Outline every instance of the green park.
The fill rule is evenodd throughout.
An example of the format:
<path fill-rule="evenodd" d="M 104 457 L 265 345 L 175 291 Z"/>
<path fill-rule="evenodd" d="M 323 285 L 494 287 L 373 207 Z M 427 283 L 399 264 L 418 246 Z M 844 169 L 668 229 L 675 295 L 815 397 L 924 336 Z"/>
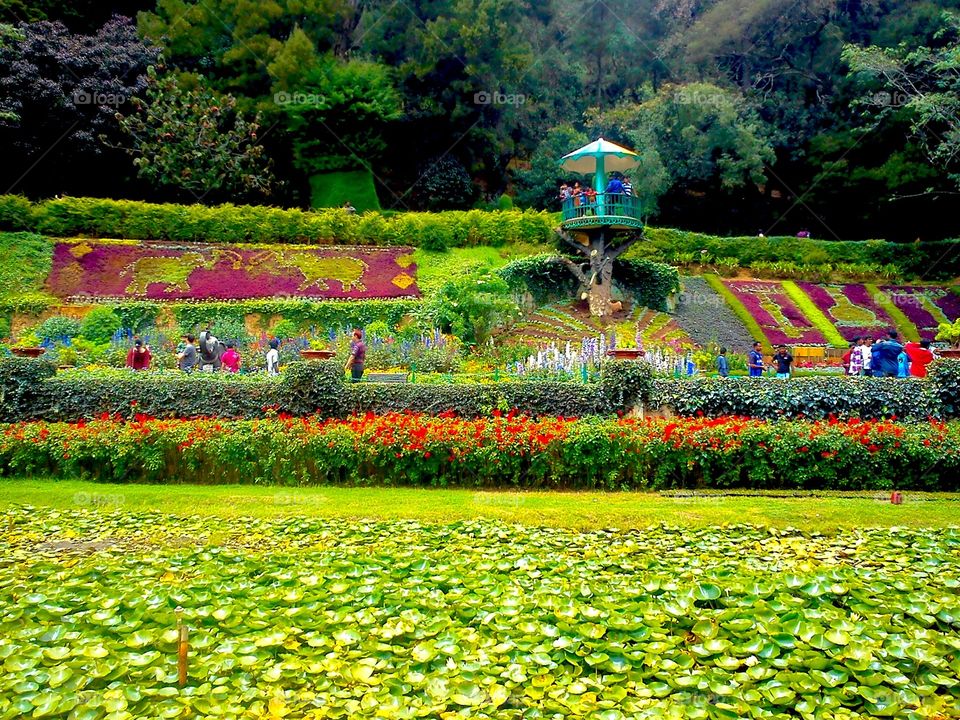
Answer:
<path fill-rule="evenodd" d="M 959 0 L 639 0 L 630 3 L 485 0 L 119 0 L 115 3 L 0 0 L 0 719 L 370 720 L 790 720 L 960 720 L 960 16 Z"/>

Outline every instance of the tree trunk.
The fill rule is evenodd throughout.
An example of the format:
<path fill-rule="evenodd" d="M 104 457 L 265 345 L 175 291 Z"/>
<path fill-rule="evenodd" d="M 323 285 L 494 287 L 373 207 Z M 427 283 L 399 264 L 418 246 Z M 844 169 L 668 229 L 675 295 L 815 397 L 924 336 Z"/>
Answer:
<path fill-rule="evenodd" d="M 588 302 L 591 315 L 600 318 L 604 318 L 612 314 L 611 304 L 612 298 L 612 274 L 609 262 L 607 266 L 594 275 L 594 279 L 588 289 Z M 592 268 L 594 263 L 590 263 Z"/>

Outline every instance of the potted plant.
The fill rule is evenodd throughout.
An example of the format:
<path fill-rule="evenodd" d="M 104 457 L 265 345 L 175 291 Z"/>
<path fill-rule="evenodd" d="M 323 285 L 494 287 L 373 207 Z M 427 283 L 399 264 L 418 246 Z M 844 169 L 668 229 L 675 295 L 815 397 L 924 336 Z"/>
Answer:
<path fill-rule="evenodd" d="M 41 347 L 39 338 L 33 332 L 23 335 L 11 348 L 11 352 L 15 357 L 37 358 L 44 354 L 45 348 Z"/>
<path fill-rule="evenodd" d="M 625 332 L 621 335 L 614 333 L 612 339 L 610 348 L 607 352 L 608 356 L 621 360 L 635 360 L 644 357 L 645 353 L 642 344 L 642 337 L 638 329 L 632 339 L 630 334 Z"/>
<path fill-rule="evenodd" d="M 940 350 L 939 355 L 945 358 L 960 358 L 960 318 L 951 324 L 945 323 L 939 324 L 936 339 L 946 341 L 951 343 L 952 347 L 948 349 Z"/>
<path fill-rule="evenodd" d="M 330 350 L 326 339 L 315 338 L 310 341 L 308 348 L 301 350 L 301 358 L 308 361 L 317 360 L 324 360 L 333 358 L 337 352 Z"/>

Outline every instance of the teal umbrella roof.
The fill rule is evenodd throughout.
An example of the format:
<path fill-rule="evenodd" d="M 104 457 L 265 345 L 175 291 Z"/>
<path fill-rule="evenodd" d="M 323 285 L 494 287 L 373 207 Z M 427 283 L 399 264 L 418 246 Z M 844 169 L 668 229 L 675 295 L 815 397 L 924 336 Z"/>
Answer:
<path fill-rule="evenodd" d="M 586 145 L 564 156 L 559 163 L 562 168 L 569 171 L 585 174 L 596 172 L 597 159 L 603 157 L 603 168 L 605 172 L 623 172 L 631 170 L 638 166 L 640 162 L 639 156 L 633 151 L 601 138 Z"/>

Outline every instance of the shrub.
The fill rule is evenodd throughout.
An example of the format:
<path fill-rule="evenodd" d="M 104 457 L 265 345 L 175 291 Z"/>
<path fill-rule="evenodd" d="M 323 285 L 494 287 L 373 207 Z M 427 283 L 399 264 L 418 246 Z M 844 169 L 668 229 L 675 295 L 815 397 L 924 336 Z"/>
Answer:
<path fill-rule="evenodd" d="M 893 416 L 908 420 L 916 420 L 957 414 L 942 403 L 941 389 L 934 383 L 921 379 L 825 377 L 796 378 L 785 381 L 766 379 L 700 377 L 688 380 L 654 380 L 651 407 L 666 406 L 681 415 L 703 414 L 712 417 L 732 415 L 770 419 L 802 417 L 820 419 L 833 415 L 839 417 L 886 418 Z"/>
<path fill-rule="evenodd" d="M 942 414 L 947 417 L 960 417 L 960 360 L 952 359 L 940 359 L 930 365 L 928 373 L 933 385 L 934 392 L 942 407 Z"/>
<path fill-rule="evenodd" d="M 80 331 L 81 337 L 93 343 L 108 343 L 122 326 L 122 322 L 118 314 L 111 307 L 96 307 L 85 316 L 81 324 Z"/>
<path fill-rule="evenodd" d="M 537 303 L 545 303 L 553 300 L 573 297 L 579 284 L 557 255 L 542 254 L 513 260 L 498 271 L 512 289 L 529 291 Z M 666 311 L 668 298 L 680 289 L 680 278 L 676 268 L 663 264 L 640 259 L 626 260 L 616 259 L 614 265 L 613 278 L 620 289 L 633 295 L 637 303 L 658 310 Z"/>
<path fill-rule="evenodd" d="M 429 327 L 436 327 L 455 335 L 467 344 L 481 344 L 487 341 L 495 329 L 511 325 L 520 317 L 520 310 L 512 298 L 509 285 L 497 274 L 484 270 L 447 281 L 423 306 L 421 313 L 422 322 Z"/>
<path fill-rule="evenodd" d="M 57 340 L 63 338 L 73 338 L 79 335 L 81 330 L 81 323 L 77 320 L 73 318 L 58 315 L 45 319 L 34 331 L 37 336 L 42 339 L 46 339 Z"/>
<path fill-rule="evenodd" d="M 551 242 L 558 222 L 554 214 L 534 211 L 448 211 L 433 213 L 368 213 L 349 215 L 339 207 L 305 212 L 298 209 L 283 209 L 261 206 L 152 204 L 136 201 L 66 197 L 35 203 L 29 213 L 0 210 L 0 222 L 6 216 L 9 229 L 33 231 L 59 237 L 82 236 L 156 240 L 211 242 L 307 242 L 376 245 L 419 245 L 422 231 L 437 242 L 443 239 L 452 247 L 509 242 L 540 244 Z M 22 200 L 10 201 L 8 196 L 0 196 L 0 207 L 18 207 Z"/>
<path fill-rule="evenodd" d="M 103 418 L 82 425 L 31 422 L 7 427 L 0 437 L 0 474 L 11 476 L 49 475 L 112 482 L 231 482 L 297 485 L 327 483 L 593 489 L 653 489 L 719 487 L 854 490 L 880 489 L 957 490 L 960 473 L 960 424 L 867 422 L 768 422 L 738 418 L 665 420 L 532 418 L 495 412 L 494 416 L 472 420 L 411 414 L 368 415 L 340 421 L 284 418 L 235 422 L 215 420 L 158 421 L 140 416 L 132 423 Z"/>
<path fill-rule="evenodd" d="M 37 410 L 43 406 L 46 394 L 45 380 L 54 376 L 56 371 L 54 364 L 41 360 L 22 359 L 14 358 L 0 361 L 0 420 L 13 421 L 43 417 Z"/>

